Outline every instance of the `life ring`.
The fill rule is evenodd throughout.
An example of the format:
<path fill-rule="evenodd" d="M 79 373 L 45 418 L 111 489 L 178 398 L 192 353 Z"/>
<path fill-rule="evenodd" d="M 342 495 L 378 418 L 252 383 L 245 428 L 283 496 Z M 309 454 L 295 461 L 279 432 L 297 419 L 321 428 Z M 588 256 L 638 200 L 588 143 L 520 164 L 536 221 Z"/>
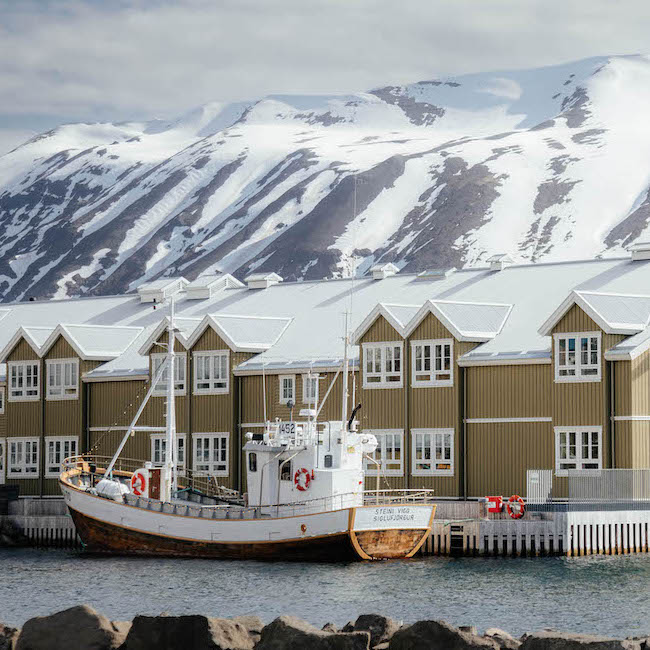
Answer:
<path fill-rule="evenodd" d="M 525 510 L 525 504 L 524 500 L 521 496 L 517 495 L 512 495 L 507 503 L 507 511 L 510 517 L 514 519 L 519 519 L 524 516 Z"/>
<path fill-rule="evenodd" d="M 304 468 L 300 468 L 295 472 L 294 479 L 294 483 L 296 487 L 299 491 L 306 491 L 309 487 L 311 481 L 311 477 L 309 471 Z"/>
<path fill-rule="evenodd" d="M 131 481 L 130 480 L 132 492 L 137 496 L 141 496 L 147 493 L 147 477 L 143 470 L 138 470 L 132 474 Z"/>

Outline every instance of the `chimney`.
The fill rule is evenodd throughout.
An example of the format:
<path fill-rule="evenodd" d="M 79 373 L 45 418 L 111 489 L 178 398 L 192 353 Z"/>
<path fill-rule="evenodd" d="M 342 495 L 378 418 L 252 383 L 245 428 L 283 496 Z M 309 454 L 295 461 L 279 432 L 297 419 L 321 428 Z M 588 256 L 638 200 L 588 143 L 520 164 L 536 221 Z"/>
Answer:
<path fill-rule="evenodd" d="M 399 268 L 395 264 L 391 263 L 386 263 L 380 264 L 374 266 L 370 269 L 374 280 L 382 280 L 386 278 L 394 275 L 399 272 Z"/>
<path fill-rule="evenodd" d="M 498 253 L 487 259 L 487 261 L 490 265 L 490 270 L 495 271 L 501 271 L 508 266 L 512 265 L 514 262 L 513 258 L 507 253 Z"/>

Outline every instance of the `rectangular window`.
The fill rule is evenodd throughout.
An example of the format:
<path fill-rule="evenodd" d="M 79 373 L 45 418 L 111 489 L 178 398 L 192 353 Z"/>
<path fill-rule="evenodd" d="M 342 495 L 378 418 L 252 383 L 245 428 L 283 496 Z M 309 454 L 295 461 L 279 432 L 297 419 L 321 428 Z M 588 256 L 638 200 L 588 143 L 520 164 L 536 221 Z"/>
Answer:
<path fill-rule="evenodd" d="M 5 389 L 4 387 L 0 387 L 0 414 L 4 414 L 5 410 Z"/>
<path fill-rule="evenodd" d="M 412 475 L 417 476 L 437 475 L 444 476 L 454 476 L 454 429 L 412 429 Z"/>
<path fill-rule="evenodd" d="M 442 340 L 416 341 L 411 342 L 412 358 L 412 386 L 417 387 L 446 386 L 453 386 L 453 339 L 444 339 Z"/>
<path fill-rule="evenodd" d="M 583 333 L 559 334 L 554 335 L 555 343 L 555 378 L 556 382 L 585 381 L 601 381 L 601 362 L 600 358 L 601 338 L 601 332 Z"/>
<path fill-rule="evenodd" d="M 194 453 L 194 473 L 212 476 L 228 476 L 229 472 L 229 433 L 201 433 L 193 435 Z"/>
<path fill-rule="evenodd" d="M 224 394 L 229 392 L 229 350 L 222 351 L 198 352 L 193 354 L 194 368 L 194 394 Z"/>
<path fill-rule="evenodd" d="M 7 473 L 8 478 L 31 478 L 38 477 L 39 473 L 39 442 L 38 438 L 17 438 L 17 439 L 7 439 L 8 454 Z"/>
<path fill-rule="evenodd" d="M 46 451 L 45 462 L 45 478 L 58 478 L 61 471 L 61 465 L 64 460 L 72 456 L 76 456 L 78 452 L 78 437 L 72 436 L 68 437 L 60 436 L 49 436 L 45 438 L 45 447 Z"/>
<path fill-rule="evenodd" d="M 186 353 L 180 353 L 175 355 L 174 368 L 174 385 L 175 395 L 184 395 L 186 391 Z M 159 380 L 155 387 L 153 395 L 162 396 L 167 395 L 168 367 L 165 367 Z M 161 365 L 167 360 L 167 354 L 151 354 L 152 366 L 152 380 L 154 379 Z"/>
<path fill-rule="evenodd" d="M 364 388 L 396 388 L 402 386 L 402 359 L 403 343 L 386 342 L 388 343 L 369 343 L 363 344 L 364 364 L 363 380 Z"/>
<path fill-rule="evenodd" d="M 303 403 L 308 404 L 313 407 L 317 404 L 319 397 L 319 375 L 315 374 L 303 374 Z"/>
<path fill-rule="evenodd" d="M 153 434 L 151 437 L 151 460 L 154 466 L 161 467 L 166 461 L 166 434 Z M 176 460 L 178 469 L 185 469 L 186 433 L 177 433 L 177 456 Z"/>
<path fill-rule="evenodd" d="M 560 476 L 568 474 L 568 470 L 598 470 L 602 468 L 602 429 L 599 425 L 592 427 L 555 427 L 556 453 L 556 474 Z"/>
<path fill-rule="evenodd" d="M 279 400 L 281 404 L 286 404 L 290 401 L 295 404 L 295 375 L 279 375 Z"/>
<path fill-rule="evenodd" d="M 15 401 L 39 400 L 39 362 L 10 362 L 8 365 L 9 387 L 9 401 Z"/>
<path fill-rule="evenodd" d="M 46 360 L 46 396 L 48 400 L 78 399 L 79 391 L 79 363 L 77 359 L 56 359 L 56 360 Z"/>
<path fill-rule="evenodd" d="M 370 455 L 377 463 L 371 461 L 366 458 L 364 459 L 366 475 L 376 476 L 378 471 L 383 475 L 388 476 L 403 476 L 403 439 L 404 437 L 403 430 L 368 430 L 367 432 L 375 435 L 378 441 L 378 446 L 374 453 Z"/>

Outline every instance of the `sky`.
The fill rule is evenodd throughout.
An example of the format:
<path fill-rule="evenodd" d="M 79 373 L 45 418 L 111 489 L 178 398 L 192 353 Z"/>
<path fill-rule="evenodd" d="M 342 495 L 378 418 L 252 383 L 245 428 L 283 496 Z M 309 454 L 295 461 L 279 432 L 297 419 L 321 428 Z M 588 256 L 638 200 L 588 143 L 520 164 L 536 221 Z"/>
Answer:
<path fill-rule="evenodd" d="M 62 123 L 171 118 L 205 102 L 255 99 L 269 94 L 349 92 L 475 72 L 544 66 L 600 55 L 650 53 L 650 2 L 644 0 L 343 0 L 0 0 L 0 155 L 34 135 Z"/>

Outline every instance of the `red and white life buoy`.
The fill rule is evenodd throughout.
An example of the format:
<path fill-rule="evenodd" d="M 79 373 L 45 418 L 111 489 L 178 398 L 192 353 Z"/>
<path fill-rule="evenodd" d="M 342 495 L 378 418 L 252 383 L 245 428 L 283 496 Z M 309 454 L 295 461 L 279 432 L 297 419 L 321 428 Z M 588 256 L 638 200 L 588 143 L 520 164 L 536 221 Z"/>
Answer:
<path fill-rule="evenodd" d="M 133 473 L 131 480 L 131 489 L 133 493 L 137 496 L 148 496 L 148 473 L 146 469 L 140 469 Z"/>
<path fill-rule="evenodd" d="M 510 517 L 514 519 L 519 519 L 524 516 L 525 510 L 525 504 L 524 500 L 521 496 L 517 495 L 512 495 L 507 503 L 507 511 Z"/>
<path fill-rule="evenodd" d="M 308 470 L 304 468 L 300 468 L 295 472 L 294 479 L 294 483 L 296 487 L 299 491 L 306 491 L 309 487 L 311 480 L 311 476 Z"/>

